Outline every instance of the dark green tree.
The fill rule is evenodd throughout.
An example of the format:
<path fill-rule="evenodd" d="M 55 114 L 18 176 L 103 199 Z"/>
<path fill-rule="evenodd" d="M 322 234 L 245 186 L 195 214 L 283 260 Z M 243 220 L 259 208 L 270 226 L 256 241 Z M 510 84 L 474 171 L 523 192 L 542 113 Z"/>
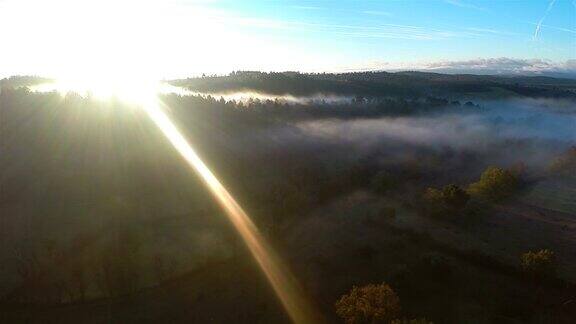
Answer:
<path fill-rule="evenodd" d="M 475 196 L 478 196 L 493 201 L 499 201 L 508 197 L 514 193 L 517 189 L 519 184 L 518 178 L 510 171 L 502 168 L 494 167 L 488 167 L 482 174 L 479 181 L 471 184 L 468 189 L 469 193 Z"/>
<path fill-rule="evenodd" d="M 556 272 L 557 264 L 554 252 L 546 249 L 542 249 L 537 251 L 529 251 L 521 255 L 521 266 L 524 272 L 526 273 L 534 279 L 541 279 L 546 277 L 550 277 L 554 276 Z"/>
<path fill-rule="evenodd" d="M 354 286 L 349 293 L 342 296 L 335 304 L 337 314 L 348 324 L 373 323 L 389 323 L 393 320 L 399 317 L 401 311 L 400 300 L 392 288 L 386 283 L 380 284 L 371 284 L 360 287 Z"/>
<path fill-rule="evenodd" d="M 450 184 L 441 189 L 432 188 L 428 188 L 425 193 L 424 196 L 426 211 L 429 214 L 437 216 L 448 215 L 452 215 L 456 214 L 464 209 L 470 198 L 470 195 L 465 190 L 454 184 Z"/>

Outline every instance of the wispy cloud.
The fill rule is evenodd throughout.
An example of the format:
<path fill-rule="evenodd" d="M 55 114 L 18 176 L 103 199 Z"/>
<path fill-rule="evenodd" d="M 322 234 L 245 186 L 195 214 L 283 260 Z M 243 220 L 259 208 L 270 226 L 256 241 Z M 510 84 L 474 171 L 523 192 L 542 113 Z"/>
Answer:
<path fill-rule="evenodd" d="M 483 34 L 488 34 L 506 36 L 516 36 L 521 34 L 505 31 L 488 28 L 468 27 L 470 28 L 466 28 L 466 30 Z"/>
<path fill-rule="evenodd" d="M 363 10 L 365 11 L 361 11 L 361 13 L 369 15 L 382 16 L 392 16 L 392 14 L 388 12 L 384 11 L 372 10 Z"/>
<path fill-rule="evenodd" d="M 548 5 L 546 10 L 536 25 L 536 27 L 533 36 L 533 41 L 535 41 L 538 39 L 542 25 L 547 16 L 553 7 L 556 1 L 557 0 L 551 0 Z"/>
<path fill-rule="evenodd" d="M 541 23 L 543 24 L 540 24 L 540 29 L 544 28 L 558 31 L 565 32 L 569 33 L 576 34 L 576 30 L 571 29 L 562 27 L 553 26 L 545 24 Z M 539 25 L 536 23 L 531 23 L 534 25 Z"/>
<path fill-rule="evenodd" d="M 290 6 L 290 8 L 304 10 L 320 10 L 324 8 L 317 6 L 308 6 L 296 5 L 292 5 L 294 6 Z"/>
<path fill-rule="evenodd" d="M 390 24 L 359 25 L 347 24 L 328 24 L 309 22 L 272 19 L 250 18 L 237 17 L 235 18 L 228 17 L 221 23 L 230 24 L 235 24 L 249 27 L 273 29 L 280 29 L 310 33 L 321 33 L 360 38 L 382 38 L 395 39 L 418 40 L 443 40 L 461 37 L 473 37 L 474 33 L 463 31 L 451 31 L 412 25 Z"/>
<path fill-rule="evenodd" d="M 477 6 L 473 4 L 459 0 L 444 0 L 444 2 L 458 7 L 471 9 L 485 11 L 486 9 L 482 7 Z"/>

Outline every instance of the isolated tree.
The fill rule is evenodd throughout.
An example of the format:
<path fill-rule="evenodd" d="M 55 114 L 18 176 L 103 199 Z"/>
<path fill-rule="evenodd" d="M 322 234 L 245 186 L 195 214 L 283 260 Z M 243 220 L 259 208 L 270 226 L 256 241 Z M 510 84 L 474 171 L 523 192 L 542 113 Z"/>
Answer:
<path fill-rule="evenodd" d="M 535 279 L 540 279 L 553 276 L 556 272 L 557 264 L 554 252 L 546 249 L 542 249 L 537 251 L 529 251 L 521 255 L 521 265 L 523 270 L 529 275 Z"/>
<path fill-rule="evenodd" d="M 518 178 L 513 173 L 508 170 L 496 167 L 488 167 L 482 174 L 479 181 L 471 184 L 467 190 L 473 195 L 475 195 L 494 201 L 499 201 L 509 196 L 514 193 L 518 186 Z"/>
<path fill-rule="evenodd" d="M 371 284 L 361 287 L 354 286 L 349 293 L 342 296 L 335 304 L 337 315 L 341 317 L 347 324 L 374 323 L 387 323 L 399 317 L 401 309 L 399 298 L 391 287 L 385 283 L 380 284 Z"/>
<path fill-rule="evenodd" d="M 464 190 L 455 184 L 451 184 L 443 188 L 442 192 L 442 196 L 445 204 L 455 209 L 461 209 L 465 207 L 467 203 L 471 196 Z"/>
<path fill-rule="evenodd" d="M 470 195 L 465 190 L 454 184 L 450 184 L 441 189 L 432 188 L 428 188 L 424 194 L 424 200 L 426 204 L 426 212 L 433 215 L 438 215 L 438 216 L 446 214 L 451 215 L 461 211 L 466 205 L 470 198 Z"/>

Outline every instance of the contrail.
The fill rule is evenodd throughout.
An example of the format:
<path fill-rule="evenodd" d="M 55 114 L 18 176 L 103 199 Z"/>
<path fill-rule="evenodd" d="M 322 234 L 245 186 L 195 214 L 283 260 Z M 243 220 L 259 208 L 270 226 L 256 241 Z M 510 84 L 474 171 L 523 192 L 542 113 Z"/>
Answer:
<path fill-rule="evenodd" d="M 230 221 L 241 236 L 267 278 L 290 317 L 294 323 L 314 323 L 319 322 L 319 318 L 302 292 L 296 280 L 267 243 L 261 235 L 251 219 L 200 158 L 184 137 L 161 108 L 161 103 L 159 99 L 155 98 L 144 103 L 143 108 L 160 130 L 191 167 L 197 172 L 226 213 Z"/>
<path fill-rule="evenodd" d="M 533 41 L 536 41 L 538 38 L 540 33 L 541 27 L 543 23 L 549 12 L 550 12 L 556 1 L 557 0 L 551 0 L 544 14 L 539 21 L 536 26 L 536 28 L 533 37 Z"/>

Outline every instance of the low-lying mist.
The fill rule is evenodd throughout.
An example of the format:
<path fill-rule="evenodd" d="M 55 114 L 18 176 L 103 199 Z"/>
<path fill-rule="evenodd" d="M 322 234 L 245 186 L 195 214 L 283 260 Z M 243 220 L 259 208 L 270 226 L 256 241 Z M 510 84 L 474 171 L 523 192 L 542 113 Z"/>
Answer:
<path fill-rule="evenodd" d="M 441 112 L 415 116 L 385 117 L 374 119 L 355 119 L 351 120 L 329 119 L 299 122 L 295 125 L 307 139 L 318 139 L 330 143 L 342 145 L 357 153 L 388 148 L 391 156 L 398 150 L 409 150 L 411 146 L 437 150 L 447 150 L 483 153 L 490 162 L 507 164 L 521 161 L 532 166 L 541 166 L 549 162 L 550 157 L 559 153 L 576 142 L 576 104 L 567 102 L 546 100 L 506 100 L 481 102 L 479 108 L 456 108 Z"/>
<path fill-rule="evenodd" d="M 269 100 L 289 104 L 302 104 L 302 105 L 315 103 L 334 104 L 350 104 L 356 97 L 350 96 L 323 94 L 319 93 L 314 95 L 306 96 L 297 96 L 289 94 L 279 95 L 275 95 L 248 90 L 245 91 L 223 92 L 208 93 L 204 92 L 196 92 L 188 91 L 188 94 L 206 96 L 210 96 L 227 101 L 233 101 L 245 103 L 256 100 L 264 101 Z"/>
<path fill-rule="evenodd" d="M 168 112 L 202 157 L 250 214 L 264 233 L 275 233 L 304 218 L 316 209 L 347 194 L 369 188 L 375 175 L 383 171 L 399 179 L 397 193 L 404 196 L 418 196 L 427 187 L 454 183 L 464 186 L 475 180 L 488 165 L 507 167 L 520 162 L 535 171 L 542 171 L 557 156 L 576 142 L 576 104 L 570 101 L 522 99 L 479 101 L 464 105 L 437 98 L 363 98 L 336 96 L 284 97 L 279 104 L 276 96 L 241 99 L 200 96 L 172 90 L 163 96 Z M 176 272 L 188 271 L 214 259 L 226 259 L 237 253 L 237 239 L 202 185 L 143 112 L 128 103 L 71 95 L 61 96 L 58 92 L 38 93 L 21 89 L 2 92 L 0 96 L 4 117 L 1 121 L 2 155 L 0 212 L 10 216 L 2 219 L 0 259 L 6 264 L 0 286 L 0 294 L 19 288 L 15 252 L 23 250 L 32 255 L 41 254 L 44 242 L 50 241 L 67 253 L 74 253 L 74 241 L 88 242 L 81 253 L 96 261 L 116 255 L 117 245 L 138 244 L 138 261 L 150 270 L 160 257 L 163 264 L 177 260 Z M 162 276 L 147 271 L 138 285 L 152 285 Z M 92 286 L 92 296 L 100 296 L 102 291 Z"/>

